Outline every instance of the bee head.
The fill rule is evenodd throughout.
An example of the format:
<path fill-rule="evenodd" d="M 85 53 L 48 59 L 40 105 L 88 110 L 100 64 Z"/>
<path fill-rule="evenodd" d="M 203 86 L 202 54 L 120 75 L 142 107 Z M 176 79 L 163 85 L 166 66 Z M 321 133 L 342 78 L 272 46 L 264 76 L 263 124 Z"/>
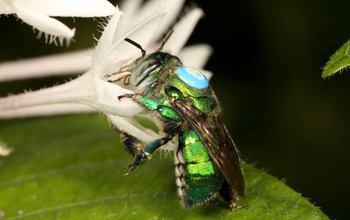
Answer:
<path fill-rule="evenodd" d="M 137 59 L 131 64 L 130 65 L 130 72 L 131 70 L 130 79 L 130 84 L 131 84 L 137 87 L 144 87 L 140 84 L 148 84 L 148 82 L 153 82 L 155 79 L 163 69 L 163 64 L 167 64 L 165 63 L 175 56 L 172 55 L 167 53 L 161 52 L 154 52 L 154 53 L 147 55 L 141 57 Z"/>

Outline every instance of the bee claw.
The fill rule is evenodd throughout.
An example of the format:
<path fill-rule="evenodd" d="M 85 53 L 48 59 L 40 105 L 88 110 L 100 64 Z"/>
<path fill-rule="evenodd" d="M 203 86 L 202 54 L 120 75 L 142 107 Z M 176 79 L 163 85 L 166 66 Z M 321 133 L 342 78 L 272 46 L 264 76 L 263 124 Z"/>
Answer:
<path fill-rule="evenodd" d="M 126 94 L 118 96 L 118 101 L 119 101 L 123 98 L 133 98 L 135 94 Z"/>
<path fill-rule="evenodd" d="M 236 205 L 238 204 L 234 203 L 230 205 L 231 210 L 237 210 L 248 207 L 248 205 L 246 204 Z"/>
<path fill-rule="evenodd" d="M 130 165 L 126 174 L 127 175 L 135 170 L 136 168 L 131 165 Z"/>
<path fill-rule="evenodd" d="M 142 164 L 148 160 L 149 160 L 151 155 L 147 152 L 142 152 L 138 153 L 135 157 L 135 158 L 134 162 L 129 165 L 128 170 L 126 174 L 127 175 L 135 170 L 138 166 Z"/>

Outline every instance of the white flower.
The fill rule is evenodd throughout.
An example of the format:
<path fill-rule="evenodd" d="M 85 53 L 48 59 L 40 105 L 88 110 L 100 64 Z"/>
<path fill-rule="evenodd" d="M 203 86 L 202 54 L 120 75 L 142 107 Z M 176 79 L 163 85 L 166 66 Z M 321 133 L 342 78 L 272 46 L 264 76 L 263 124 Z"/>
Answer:
<path fill-rule="evenodd" d="M 36 29 L 40 31 L 39 34 L 44 33 L 47 41 L 56 43 L 56 38 L 62 44 L 65 38 L 68 42 L 74 35 L 76 29 L 70 29 L 62 23 L 55 19 L 49 16 L 74 17 L 95 17 L 110 16 L 116 12 L 115 7 L 106 0 L 0 0 L 0 14 L 15 14 L 22 20 Z"/>
<path fill-rule="evenodd" d="M 110 19 L 97 45 L 92 57 L 92 61 L 90 69 L 80 77 L 62 85 L 23 94 L 0 99 L 0 117 L 4 118 L 9 117 L 28 115 L 34 115 L 40 111 L 45 111 L 53 113 L 67 113 L 71 111 L 89 111 L 93 109 L 104 113 L 115 126 L 138 137 L 142 141 L 149 142 L 161 136 L 157 133 L 142 126 L 132 117 L 141 113 L 145 109 L 131 99 L 124 99 L 118 100 L 118 96 L 134 93 L 124 87 L 123 83 L 111 83 L 105 78 L 118 71 L 121 67 L 129 64 L 141 54 L 139 49 L 124 40 L 125 38 L 129 38 L 141 45 L 148 53 L 159 47 L 158 42 L 167 30 L 182 7 L 183 0 L 171 1 L 159 0 L 151 1 L 141 7 L 141 0 L 126 1 L 125 16 L 119 11 Z M 202 68 L 212 50 L 206 45 L 198 45 L 182 49 L 198 20 L 203 14 L 199 8 L 193 8 L 173 27 L 174 33 L 166 44 L 164 50 L 179 56 L 186 65 L 191 65 Z M 113 78 L 116 80 L 124 75 L 118 74 Z M 173 147 L 171 143 L 167 143 L 168 147 Z"/>

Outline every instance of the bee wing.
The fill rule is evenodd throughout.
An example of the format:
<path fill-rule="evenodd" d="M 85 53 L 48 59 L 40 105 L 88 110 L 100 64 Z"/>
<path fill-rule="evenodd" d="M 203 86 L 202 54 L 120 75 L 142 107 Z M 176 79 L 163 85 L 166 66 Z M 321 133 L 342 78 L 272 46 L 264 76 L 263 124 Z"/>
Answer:
<path fill-rule="evenodd" d="M 183 117 L 190 126 L 194 129 L 204 145 L 208 151 L 212 159 L 218 166 L 221 171 L 232 189 L 241 196 L 243 196 L 245 187 L 244 180 L 237 151 L 234 146 L 233 142 L 226 128 L 222 122 L 219 116 L 207 116 L 209 117 L 213 117 L 213 121 L 212 126 L 201 116 L 199 111 L 191 106 L 187 105 L 185 100 L 178 99 L 173 102 L 173 105 L 176 109 Z"/>

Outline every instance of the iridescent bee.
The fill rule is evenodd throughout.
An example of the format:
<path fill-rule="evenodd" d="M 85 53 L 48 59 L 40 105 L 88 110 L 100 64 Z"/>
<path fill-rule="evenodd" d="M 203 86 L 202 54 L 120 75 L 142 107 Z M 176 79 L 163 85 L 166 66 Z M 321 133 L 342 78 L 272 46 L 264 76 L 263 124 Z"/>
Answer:
<path fill-rule="evenodd" d="M 124 136 L 122 142 L 127 150 L 134 156 L 134 162 L 128 167 L 128 172 L 134 171 L 137 167 L 150 158 L 154 151 L 174 138 L 178 138 L 178 146 L 175 152 L 175 159 L 178 193 L 182 200 L 184 207 L 189 208 L 195 205 L 201 204 L 213 198 L 218 191 L 232 210 L 242 207 L 235 204 L 236 196 L 243 196 L 245 186 L 239 156 L 232 140 L 220 117 L 221 109 L 216 97 L 209 85 L 207 77 L 195 68 L 184 66 L 178 57 L 161 51 L 170 34 L 168 34 L 161 46 L 156 52 L 147 55 L 140 45 L 129 39 L 124 39 L 141 50 L 143 55 L 119 72 L 129 71 L 130 75 L 124 80 L 124 84 L 130 84 L 139 93 L 123 95 L 117 98 L 131 98 L 144 107 L 147 111 L 153 111 L 162 123 L 162 132 L 165 134 L 163 138 L 157 139 L 148 144 L 143 143 L 131 134 L 121 131 Z"/>

